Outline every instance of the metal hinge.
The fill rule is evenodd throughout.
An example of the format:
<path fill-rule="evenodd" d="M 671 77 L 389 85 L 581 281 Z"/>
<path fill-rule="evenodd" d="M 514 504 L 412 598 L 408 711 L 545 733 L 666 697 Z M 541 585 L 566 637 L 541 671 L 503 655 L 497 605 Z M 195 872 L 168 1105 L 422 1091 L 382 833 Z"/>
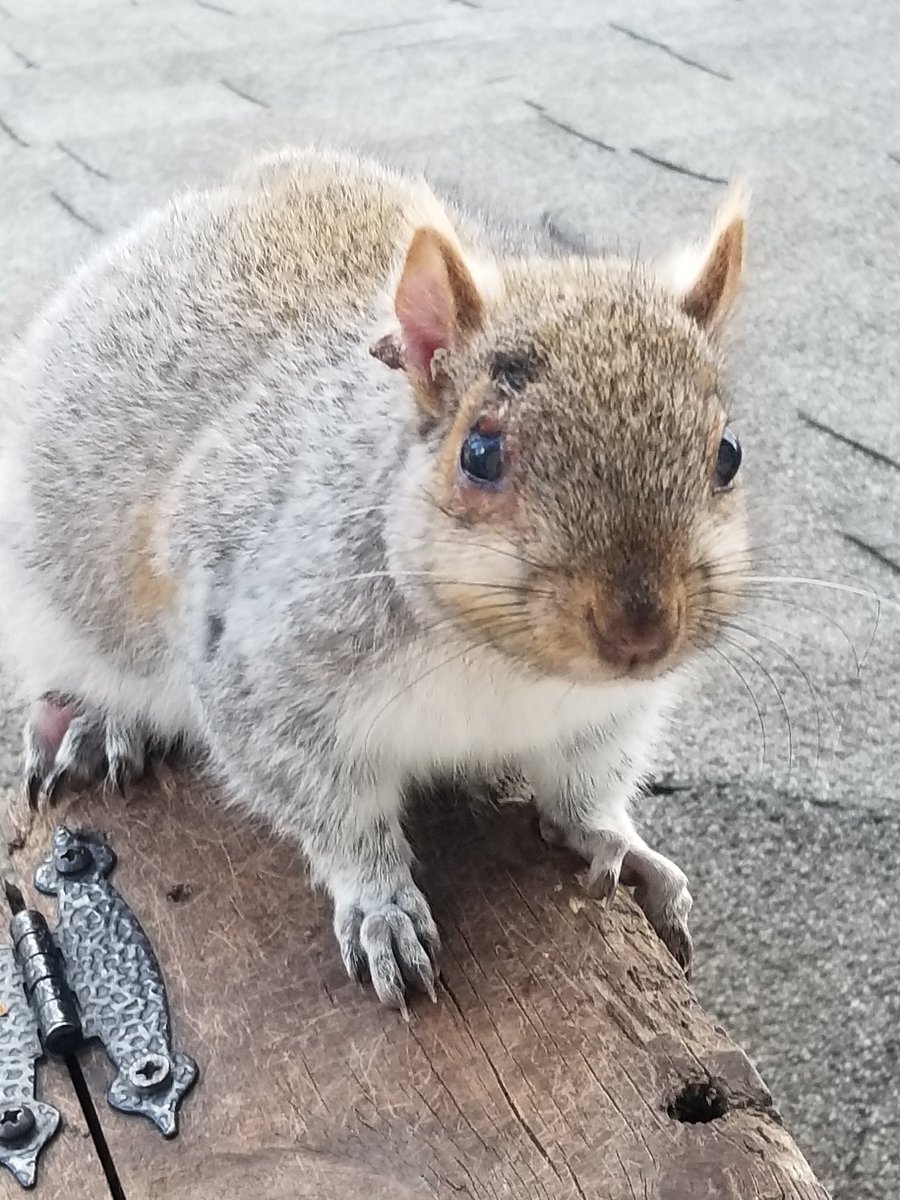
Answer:
<path fill-rule="evenodd" d="M 199 1073 L 194 1059 L 173 1050 L 167 997 L 158 961 L 142 926 L 108 879 L 117 861 L 103 834 L 72 831 L 63 826 L 55 831 L 50 854 L 35 871 L 34 884 L 41 893 L 56 898 L 58 920 L 52 931 L 42 913 L 26 906 L 21 890 L 10 878 L 3 882 L 11 912 L 11 945 L 0 945 L 0 1161 L 26 1189 L 34 1186 L 40 1154 L 60 1127 L 60 1111 L 37 1097 L 36 1063 L 49 1054 L 65 1061 L 114 1196 L 124 1196 L 81 1070 L 77 1052 L 86 1040 L 98 1039 L 117 1070 L 106 1097 L 113 1108 L 148 1118 L 166 1138 L 176 1136 L 178 1107 Z"/>

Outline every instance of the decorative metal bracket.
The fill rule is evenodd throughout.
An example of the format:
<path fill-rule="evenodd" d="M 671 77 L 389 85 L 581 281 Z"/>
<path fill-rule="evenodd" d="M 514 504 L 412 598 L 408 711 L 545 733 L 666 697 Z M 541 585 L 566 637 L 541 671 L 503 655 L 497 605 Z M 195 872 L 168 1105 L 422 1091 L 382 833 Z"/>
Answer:
<path fill-rule="evenodd" d="M 85 1039 L 99 1038 L 118 1072 L 108 1091 L 109 1104 L 122 1111 L 139 1114 L 154 1122 L 166 1138 L 177 1133 L 177 1108 L 198 1075 L 195 1060 L 172 1051 L 168 1004 L 161 972 L 153 949 L 136 917 L 108 879 L 117 861 L 104 838 L 59 827 L 54 836 L 52 852 L 35 872 L 35 886 L 46 895 L 56 895 L 59 919 L 53 935 L 65 962 L 67 980 L 79 1007 Z"/>
<path fill-rule="evenodd" d="M 24 1188 L 34 1186 L 39 1155 L 58 1129 L 61 1116 L 56 1108 L 36 1099 L 36 1063 L 44 1054 L 39 1035 L 37 1020 L 26 996 L 23 975 L 12 946 L 0 946 L 0 1083 L 0 1163 L 8 1169 Z"/>
<path fill-rule="evenodd" d="M 144 930 L 109 878 L 117 859 L 101 833 L 75 832 L 61 825 L 54 834 L 51 852 L 35 872 L 35 885 L 42 894 L 56 897 L 58 921 L 52 933 L 40 912 L 26 908 L 17 887 L 6 887 L 16 900 L 11 928 L 13 946 L 0 948 L 0 1159 L 24 1188 L 34 1186 L 39 1155 L 61 1122 L 57 1109 L 35 1098 L 36 1062 L 47 1053 L 66 1057 L 72 1074 L 72 1057 L 84 1040 L 99 1039 L 118 1072 L 106 1095 L 112 1108 L 146 1117 L 168 1138 L 176 1136 L 179 1104 L 198 1076 L 195 1060 L 173 1050 L 167 997 L 158 961 Z"/>

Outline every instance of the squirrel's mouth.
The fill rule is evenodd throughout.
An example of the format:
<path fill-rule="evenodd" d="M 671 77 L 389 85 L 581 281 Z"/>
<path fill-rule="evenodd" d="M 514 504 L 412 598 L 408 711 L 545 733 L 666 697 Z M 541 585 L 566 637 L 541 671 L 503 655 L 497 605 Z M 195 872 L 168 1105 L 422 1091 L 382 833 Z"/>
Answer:
<path fill-rule="evenodd" d="M 596 587 L 566 585 L 565 589 L 514 585 L 491 589 L 442 582 L 435 590 L 442 607 L 449 610 L 476 646 L 491 647 L 523 669 L 584 684 L 603 684 L 625 679 L 648 680 L 665 675 L 680 665 L 690 648 L 684 584 L 673 585 L 664 597 L 658 596 L 651 602 L 610 604 Z"/>
<path fill-rule="evenodd" d="M 557 609 L 558 617 L 539 628 L 537 640 L 544 659 L 556 665 L 566 675 L 603 681 L 626 678 L 649 679 L 665 674 L 680 662 L 687 644 L 687 591 L 683 578 L 675 577 L 653 585 L 643 578 L 628 586 L 603 584 L 593 580 L 580 580 L 569 583 Z"/>
<path fill-rule="evenodd" d="M 666 604 L 656 603 L 629 606 L 631 610 L 610 615 L 593 603 L 585 604 L 584 622 L 594 649 L 603 662 L 628 674 L 657 668 L 669 658 L 682 640 L 685 620 L 685 604 L 683 589 L 679 589 L 673 599 Z"/>

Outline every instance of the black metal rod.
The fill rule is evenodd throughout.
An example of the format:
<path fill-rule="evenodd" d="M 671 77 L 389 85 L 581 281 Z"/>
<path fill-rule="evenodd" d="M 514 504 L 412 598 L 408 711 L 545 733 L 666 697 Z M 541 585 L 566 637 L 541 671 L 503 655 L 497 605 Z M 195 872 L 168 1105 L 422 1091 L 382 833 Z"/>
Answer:
<path fill-rule="evenodd" d="M 127 1200 L 107 1142 L 89 1089 L 79 1061 L 75 1054 L 70 1054 L 64 1060 L 88 1127 L 97 1155 L 106 1178 L 112 1200 Z"/>
<path fill-rule="evenodd" d="M 20 888 L 13 882 L 6 877 L 3 882 L 4 890 L 7 902 L 11 915 L 15 916 L 24 910 L 26 906 L 23 895 Z"/>

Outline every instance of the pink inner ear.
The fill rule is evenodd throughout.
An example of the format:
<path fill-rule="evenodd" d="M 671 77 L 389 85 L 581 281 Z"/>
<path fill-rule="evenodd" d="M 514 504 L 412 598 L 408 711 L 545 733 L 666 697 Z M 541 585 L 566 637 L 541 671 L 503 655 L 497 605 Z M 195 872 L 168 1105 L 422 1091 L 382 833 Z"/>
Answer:
<path fill-rule="evenodd" d="M 396 313 L 402 329 L 406 362 L 409 367 L 425 375 L 429 374 L 432 359 L 436 351 L 449 347 L 452 335 L 453 323 L 446 278 L 433 279 L 418 272 L 416 278 L 404 280 L 396 299 Z"/>

